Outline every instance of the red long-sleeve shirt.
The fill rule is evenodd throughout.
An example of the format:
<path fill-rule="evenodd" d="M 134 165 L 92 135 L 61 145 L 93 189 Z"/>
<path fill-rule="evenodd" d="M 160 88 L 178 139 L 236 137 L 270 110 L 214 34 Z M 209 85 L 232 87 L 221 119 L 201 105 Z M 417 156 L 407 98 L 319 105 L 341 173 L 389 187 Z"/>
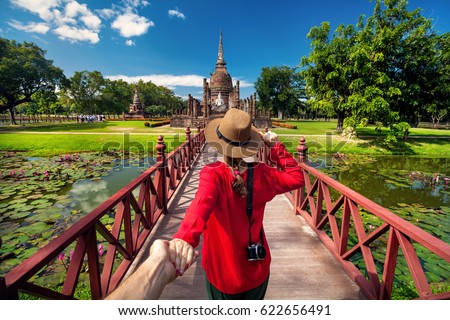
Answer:
<path fill-rule="evenodd" d="M 208 165 L 201 169 L 199 187 L 194 199 L 187 211 L 178 231 L 173 237 L 183 239 L 194 247 L 198 246 L 201 234 L 203 233 L 202 264 L 208 280 L 219 290 L 228 294 L 235 294 L 255 288 L 263 283 L 268 278 L 271 259 L 270 252 L 264 235 L 266 254 L 265 260 L 248 261 L 246 249 L 249 241 L 248 236 L 249 223 L 246 211 L 246 198 L 242 198 L 239 194 L 232 189 L 233 173 L 225 163 L 219 161 Z M 304 180 L 301 170 L 294 158 L 288 153 L 282 143 L 278 142 L 271 150 L 270 159 L 278 164 L 282 171 L 273 168 L 261 163 L 256 164 L 254 168 L 253 187 L 253 206 L 251 232 L 252 241 L 261 243 L 260 232 L 262 227 L 265 205 L 277 195 L 290 191 L 303 186 Z M 247 170 L 241 174 L 246 184 L 247 176 Z"/>

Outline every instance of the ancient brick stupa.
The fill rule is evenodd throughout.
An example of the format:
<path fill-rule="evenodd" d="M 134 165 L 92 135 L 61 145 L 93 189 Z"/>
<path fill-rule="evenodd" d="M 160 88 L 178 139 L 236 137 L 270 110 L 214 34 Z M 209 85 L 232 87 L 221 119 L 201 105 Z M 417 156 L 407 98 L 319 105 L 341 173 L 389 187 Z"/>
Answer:
<path fill-rule="evenodd" d="M 203 79 L 203 95 L 201 103 L 190 95 L 188 95 L 188 108 L 171 117 L 171 126 L 176 127 L 184 127 L 188 126 L 195 127 L 202 124 L 206 124 L 211 119 L 223 116 L 229 108 L 238 108 L 245 111 L 250 114 L 255 125 L 262 128 L 271 127 L 270 116 L 263 116 L 257 112 L 256 105 L 256 92 L 248 98 L 243 100 L 240 99 L 240 84 L 237 79 L 235 87 L 233 84 L 232 78 L 227 70 L 223 49 L 222 36 L 221 32 L 219 42 L 218 53 L 215 70 L 211 75 L 209 84 L 206 78 Z"/>
<path fill-rule="evenodd" d="M 133 101 L 129 106 L 129 112 L 124 114 L 124 118 L 127 119 L 143 119 L 148 118 L 147 114 L 145 113 L 144 106 L 140 100 L 137 88 L 136 87 L 133 99 Z"/>

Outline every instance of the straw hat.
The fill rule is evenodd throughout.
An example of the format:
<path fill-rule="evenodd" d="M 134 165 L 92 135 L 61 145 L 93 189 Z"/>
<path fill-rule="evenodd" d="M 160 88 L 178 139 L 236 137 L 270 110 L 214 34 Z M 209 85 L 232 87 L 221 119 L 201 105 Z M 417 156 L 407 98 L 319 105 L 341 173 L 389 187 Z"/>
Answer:
<path fill-rule="evenodd" d="M 258 152 L 262 139 L 260 134 L 256 128 L 252 126 L 250 116 L 245 112 L 235 108 L 230 108 L 226 113 L 223 118 L 214 119 L 210 121 L 205 129 L 205 137 L 207 142 L 221 154 L 234 158 L 244 158 L 253 156 Z"/>

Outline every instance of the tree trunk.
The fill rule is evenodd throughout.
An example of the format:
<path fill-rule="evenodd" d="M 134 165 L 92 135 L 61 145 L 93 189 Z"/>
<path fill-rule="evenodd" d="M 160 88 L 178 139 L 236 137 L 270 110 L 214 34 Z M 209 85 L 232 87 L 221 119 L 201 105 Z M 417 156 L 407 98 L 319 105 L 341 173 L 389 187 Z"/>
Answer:
<path fill-rule="evenodd" d="M 336 129 L 338 133 L 341 133 L 343 129 L 344 115 L 344 113 L 338 112 L 337 114 L 338 120 Z"/>
<path fill-rule="evenodd" d="M 439 121 L 439 117 L 435 115 L 433 115 L 432 118 L 432 127 L 433 129 L 437 129 L 438 127 Z"/>
<path fill-rule="evenodd" d="M 284 118 L 284 115 L 282 110 L 278 110 L 278 119 L 281 120 Z"/>
<path fill-rule="evenodd" d="M 9 109 L 10 115 L 10 119 L 11 125 L 17 125 L 15 118 L 14 111 L 14 107 L 13 107 Z"/>

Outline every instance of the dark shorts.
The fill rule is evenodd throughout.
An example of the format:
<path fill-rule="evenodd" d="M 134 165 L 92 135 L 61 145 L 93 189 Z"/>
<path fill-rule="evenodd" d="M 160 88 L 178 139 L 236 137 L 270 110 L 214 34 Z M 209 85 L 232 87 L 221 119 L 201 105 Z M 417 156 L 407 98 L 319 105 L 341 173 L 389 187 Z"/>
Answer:
<path fill-rule="evenodd" d="M 216 288 L 206 279 L 206 287 L 208 299 L 213 300 L 263 300 L 266 292 L 269 280 L 269 276 L 264 282 L 264 283 L 259 286 L 255 288 L 241 293 L 233 294 L 227 294 L 222 292 Z"/>

